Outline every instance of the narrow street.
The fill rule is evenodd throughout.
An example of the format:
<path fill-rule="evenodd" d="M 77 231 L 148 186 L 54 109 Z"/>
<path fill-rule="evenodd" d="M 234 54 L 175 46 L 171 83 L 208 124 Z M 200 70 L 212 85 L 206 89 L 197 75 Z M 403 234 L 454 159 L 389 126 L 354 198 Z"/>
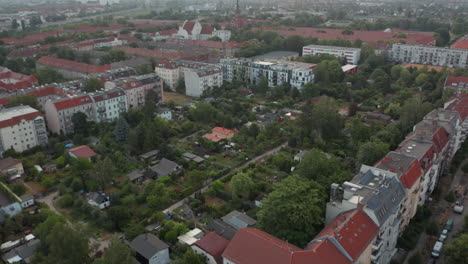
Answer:
<path fill-rule="evenodd" d="M 433 213 L 431 219 L 427 221 L 435 221 L 440 222 L 443 218 L 445 223 L 447 221 L 444 219 L 453 219 L 454 223 L 453 228 L 448 234 L 448 236 L 444 243 L 444 245 L 448 244 L 453 240 L 453 236 L 462 229 L 464 220 L 464 216 L 467 212 L 466 209 L 468 205 L 468 199 L 463 200 L 465 210 L 463 214 L 458 214 L 453 212 L 453 208 L 451 203 L 447 202 L 444 198 L 444 194 L 441 194 L 439 201 L 434 204 L 428 204 L 431 208 Z M 408 259 L 417 251 L 421 252 L 425 258 L 425 263 L 430 259 L 433 243 L 428 245 L 428 241 L 430 241 L 430 237 L 423 231 L 420 237 L 416 248 L 409 252 L 404 264 L 408 264 Z M 466 190 L 468 182 L 461 168 L 468 163 L 468 158 L 461 163 L 461 164 L 454 175 L 452 181 L 450 185 L 450 190 L 454 191 L 457 186 L 461 185 Z M 445 263 L 444 258 L 440 257 L 436 263 Z M 444 227 L 442 225 L 440 228 L 441 233 Z M 457 198 L 457 202 L 462 199 Z"/>

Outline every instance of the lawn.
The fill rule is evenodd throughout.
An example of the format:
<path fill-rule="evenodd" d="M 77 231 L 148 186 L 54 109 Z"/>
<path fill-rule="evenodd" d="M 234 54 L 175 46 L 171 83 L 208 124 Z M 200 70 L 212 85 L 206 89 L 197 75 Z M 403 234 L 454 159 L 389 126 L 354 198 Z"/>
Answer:
<path fill-rule="evenodd" d="M 169 103 L 167 102 L 173 101 L 177 104 L 179 104 L 183 102 L 191 101 L 191 98 L 181 94 L 172 92 L 164 92 L 164 103 Z"/>

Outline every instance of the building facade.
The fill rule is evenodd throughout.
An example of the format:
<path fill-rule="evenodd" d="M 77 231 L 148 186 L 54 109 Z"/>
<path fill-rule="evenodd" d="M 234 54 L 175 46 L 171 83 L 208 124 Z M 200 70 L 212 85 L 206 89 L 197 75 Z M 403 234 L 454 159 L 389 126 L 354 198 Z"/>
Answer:
<path fill-rule="evenodd" d="M 303 46 L 302 56 L 311 55 L 329 54 L 341 58 L 345 58 L 348 64 L 357 65 L 359 62 L 361 49 L 359 48 L 342 47 L 334 46 L 313 45 Z"/>
<path fill-rule="evenodd" d="M 116 88 L 106 91 L 102 91 L 95 93 L 91 95 L 95 104 L 95 112 L 96 122 L 108 122 L 113 121 L 119 118 L 120 114 L 128 111 L 127 97 L 123 89 Z"/>
<path fill-rule="evenodd" d="M 82 95 L 53 101 L 51 100 L 46 102 L 45 107 L 45 113 L 49 131 L 56 134 L 68 134 L 73 133 L 73 125 L 72 118 L 74 114 L 80 112 L 85 114 L 88 121 L 94 121 L 96 120 L 94 103 L 91 96 L 87 95 Z"/>
<path fill-rule="evenodd" d="M 389 54 L 389 58 L 393 61 L 401 63 L 412 63 L 428 65 L 454 67 L 463 68 L 468 66 L 468 50 L 464 49 L 458 49 L 438 47 L 422 46 L 417 45 L 399 44 L 393 44 L 392 48 Z"/>
<path fill-rule="evenodd" d="M 39 145 L 44 145 L 48 143 L 47 129 L 43 115 L 37 110 L 29 106 L 19 106 L 0 110 L 0 156 L 5 151 L 11 148 L 18 152 L 22 152 Z"/>

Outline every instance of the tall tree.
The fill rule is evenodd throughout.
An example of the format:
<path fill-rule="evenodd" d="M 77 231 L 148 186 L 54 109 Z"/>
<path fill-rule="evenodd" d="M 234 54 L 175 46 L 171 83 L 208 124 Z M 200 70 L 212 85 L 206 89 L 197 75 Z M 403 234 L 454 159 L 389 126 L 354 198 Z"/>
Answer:
<path fill-rule="evenodd" d="M 380 141 L 368 141 L 360 146 L 357 154 L 357 158 L 358 166 L 362 164 L 371 166 L 373 165 L 382 158 L 384 157 L 389 150 L 389 145 Z"/>
<path fill-rule="evenodd" d="M 104 82 L 97 78 L 91 78 L 85 81 L 87 82 L 84 83 L 83 90 L 86 92 L 94 92 L 103 88 L 104 88 Z"/>
<path fill-rule="evenodd" d="M 134 253 L 132 249 L 130 248 L 120 240 L 116 238 L 113 238 L 110 243 L 109 248 L 105 251 L 102 264 L 130 264 L 134 263 Z"/>
<path fill-rule="evenodd" d="M 260 209 L 257 214 L 258 220 L 258 227 L 268 233 L 301 247 L 305 246 L 317 233 L 322 227 L 324 220 L 325 195 L 316 182 L 304 178 L 298 175 L 291 175 L 276 185 L 273 190 L 264 200 Z"/>
<path fill-rule="evenodd" d="M 94 168 L 91 173 L 91 178 L 98 184 L 102 191 L 103 190 L 109 186 L 113 178 L 113 174 L 115 170 L 115 167 L 112 161 L 109 157 L 107 157 L 103 159 L 105 160 L 99 160 L 94 167 Z"/>
<path fill-rule="evenodd" d="M 56 83 L 61 82 L 65 80 L 62 74 L 59 73 L 53 69 L 49 67 L 45 67 L 36 72 L 34 75 L 38 80 L 41 85 L 52 83 Z"/>
<path fill-rule="evenodd" d="M 448 256 L 448 263 L 451 264 L 465 263 L 468 258 L 468 233 L 464 233 L 457 237 L 450 243 L 445 247 L 445 255 Z"/>
<path fill-rule="evenodd" d="M 38 101 L 36 96 L 32 95 L 24 94 L 26 95 L 22 95 L 14 96 L 9 98 L 9 106 L 14 107 L 12 106 L 27 105 L 35 109 L 36 109 L 40 110 L 41 108 Z"/>
<path fill-rule="evenodd" d="M 82 112 L 77 112 L 73 114 L 71 120 L 73 124 L 74 129 L 74 133 L 77 134 L 84 136 L 86 136 L 88 135 L 89 127 L 90 126 L 88 121 L 87 120 L 87 115 Z"/>
<path fill-rule="evenodd" d="M 125 118 L 121 116 L 117 121 L 116 124 L 114 131 L 114 135 L 117 141 L 120 142 L 125 142 L 128 140 L 129 130 L 129 126 Z"/>
<path fill-rule="evenodd" d="M 318 149 L 313 149 L 306 153 L 301 161 L 298 166 L 298 173 L 305 178 L 316 181 L 323 186 L 328 186 L 334 182 L 340 182 L 344 181 L 347 175 L 341 167 L 340 161 L 332 154 L 324 152 Z"/>
<path fill-rule="evenodd" d="M 230 185 L 232 196 L 235 199 L 247 198 L 255 187 L 255 184 L 250 177 L 250 176 L 245 173 L 238 173 L 232 177 Z"/>

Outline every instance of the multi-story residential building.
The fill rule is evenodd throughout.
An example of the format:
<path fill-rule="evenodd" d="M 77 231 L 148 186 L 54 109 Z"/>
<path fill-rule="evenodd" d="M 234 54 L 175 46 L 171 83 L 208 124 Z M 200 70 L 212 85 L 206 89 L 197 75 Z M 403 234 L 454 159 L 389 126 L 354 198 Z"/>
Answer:
<path fill-rule="evenodd" d="M 293 87 L 300 89 L 305 83 L 313 82 L 314 78 L 313 68 L 317 65 L 313 64 L 289 61 L 257 61 L 241 58 L 224 58 L 226 59 L 221 59 L 219 64 L 223 71 L 223 77 L 225 81 L 230 82 L 237 80 L 243 82 L 254 85 L 258 85 L 262 79 L 266 79 L 269 87 L 275 87 L 275 86 L 288 83 Z"/>
<path fill-rule="evenodd" d="M 0 91 L 5 92 L 14 92 L 20 89 L 24 89 L 30 87 L 32 87 L 38 85 L 38 81 L 37 78 L 31 75 L 26 75 L 10 71 L 9 69 L 3 68 L 4 70 L 0 74 Z"/>
<path fill-rule="evenodd" d="M 180 26 L 175 36 L 175 37 L 179 38 L 197 40 L 207 40 L 213 37 L 219 37 L 222 42 L 228 42 L 231 36 L 231 32 L 228 30 L 218 30 L 208 25 L 203 25 L 197 21 L 185 21 L 182 26 Z"/>
<path fill-rule="evenodd" d="M 155 71 L 171 89 L 175 89 L 179 80 L 184 79 L 186 90 L 186 95 L 194 97 L 200 97 L 204 91 L 215 86 L 220 87 L 223 82 L 223 73 L 217 65 L 205 63 L 183 60 L 175 60 L 171 61 L 161 61 L 155 66 Z"/>
<path fill-rule="evenodd" d="M 68 134 L 73 132 L 73 128 L 72 116 L 76 113 L 80 112 L 84 113 L 87 117 L 88 121 L 96 121 L 94 103 L 91 96 L 87 95 L 79 95 L 73 97 L 61 99 L 54 101 L 50 100 L 46 102 L 44 111 L 45 109 L 46 118 L 48 126 L 50 132 L 57 134 Z"/>
<path fill-rule="evenodd" d="M 302 56 L 311 55 L 329 54 L 341 58 L 345 58 L 348 64 L 357 65 L 359 61 L 360 57 L 361 49 L 359 48 L 342 47 L 334 46 L 313 45 L 303 46 Z"/>
<path fill-rule="evenodd" d="M 187 48 L 187 47 L 191 49 L 196 48 L 200 50 L 204 50 L 209 52 L 213 52 L 226 57 L 234 56 L 239 49 L 245 44 L 237 42 L 224 42 L 208 40 L 193 40 L 183 39 L 171 38 L 166 40 L 168 44 L 170 44 Z"/>
<path fill-rule="evenodd" d="M 401 206 L 405 197 L 405 191 L 403 186 L 399 180 L 397 174 L 387 171 L 363 165 L 357 175 L 353 178 L 351 182 L 345 182 L 341 187 L 337 184 L 332 184 L 330 200 L 327 204 L 326 217 L 326 222 L 330 223 L 341 213 L 360 207 L 373 221 L 379 228 L 379 232 L 372 247 L 372 251 L 370 257 L 372 263 L 388 263 L 392 257 L 396 252 L 396 245 L 401 219 L 399 216 Z"/>
<path fill-rule="evenodd" d="M 150 90 L 154 91 L 157 96 L 160 102 L 164 101 L 164 97 L 163 80 L 156 74 L 148 74 L 144 75 L 126 78 L 109 81 L 105 83 L 105 90 L 111 89 L 117 87 L 122 88 L 125 92 L 127 99 L 128 108 L 137 108 L 143 106 L 145 102 Z"/>
<path fill-rule="evenodd" d="M 402 44 L 393 44 L 392 48 L 390 52 L 389 56 L 392 61 L 403 63 L 412 63 L 430 65 L 439 66 L 456 67 L 463 68 L 468 66 L 468 50 L 464 49 L 459 49 L 436 47 L 414 45 Z"/>
<path fill-rule="evenodd" d="M 444 88 L 447 89 L 452 89 L 454 90 L 456 94 L 464 93 L 468 93 L 468 77 L 462 76 L 448 76 L 445 83 Z"/>
<path fill-rule="evenodd" d="M 405 197 L 399 212 L 401 217 L 400 232 L 404 230 L 416 213 L 421 191 L 421 181 L 423 172 L 417 158 L 402 153 L 394 152 L 389 152 L 384 158 L 375 165 L 376 168 L 396 173 L 405 189 Z"/>
<path fill-rule="evenodd" d="M 47 131 L 45 121 L 43 115 L 37 110 L 29 106 L 19 106 L 0 110 L 0 156 L 5 151 L 11 148 L 18 152 L 22 152 L 39 145 L 43 145 L 48 143 Z"/>
<path fill-rule="evenodd" d="M 115 120 L 119 118 L 120 114 L 128 111 L 127 97 L 123 89 L 119 88 L 115 88 L 107 91 L 101 91 L 91 94 L 95 107 L 94 106 L 95 111 L 94 115 L 96 118 L 96 122 L 107 122 Z"/>
<path fill-rule="evenodd" d="M 460 141 L 462 142 L 467 139 L 466 138 L 468 134 L 468 94 L 463 93 L 455 97 L 450 99 L 447 103 L 444 104 L 444 109 L 457 112 L 459 114 L 461 122 L 461 132 Z"/>
<path fill-rule="evenodd" d="M 53 69 L 62 74 L 65 78 L 70 79 L 76 79 L 84 77 L 93 74 L 97 74 L 111 69 L 111 65 L 101 65 L 97 66 L 84 63 L 67 60 L 47 56 L 43 56 L 36 61 L 36 69 L 40 70 L 44 68 L 49 67 Z"/>

